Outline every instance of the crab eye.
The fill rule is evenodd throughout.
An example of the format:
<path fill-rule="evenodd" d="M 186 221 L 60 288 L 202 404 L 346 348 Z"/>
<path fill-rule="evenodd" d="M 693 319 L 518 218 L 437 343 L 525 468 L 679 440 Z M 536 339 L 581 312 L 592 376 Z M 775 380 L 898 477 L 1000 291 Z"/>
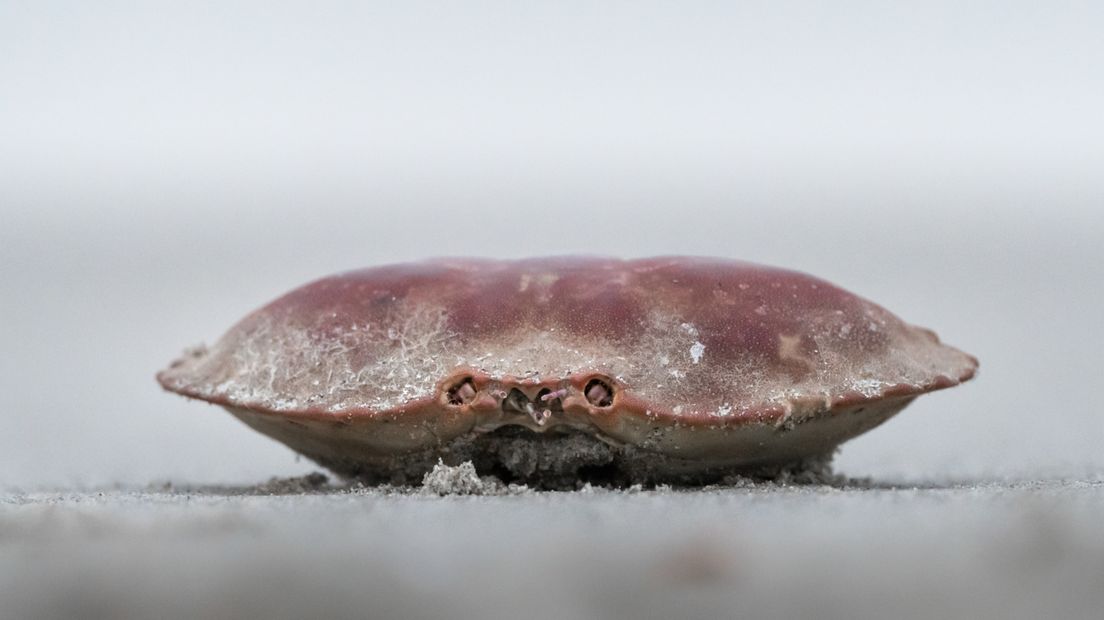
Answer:
<path fill-rule="evenodd" d="M 585 386 L 584 393 L 586 398 L 590 404 L 599 407 L 607 407 L 612 404 L 614 392 L 612 387 L 606 382 L 600 379 L 593 379 Z"/>
<path fill-rule="evenodd" d="M 476 394 L 474 383 L 471 377 L 465 377 L 447 391 L 448 403 L 451 405 L 463 405 L 471 402 L 474 398 Z"/>

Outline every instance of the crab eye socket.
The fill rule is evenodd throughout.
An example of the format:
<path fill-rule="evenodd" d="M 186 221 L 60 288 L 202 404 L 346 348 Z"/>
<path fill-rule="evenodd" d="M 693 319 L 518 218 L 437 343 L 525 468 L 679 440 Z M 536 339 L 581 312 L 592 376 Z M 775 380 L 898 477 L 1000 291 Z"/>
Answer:
<path fill-rule="evenodd" d="M 614 393 L 613 388 L 606 382 L 600 379 L 593 379 L 586 384 L 584 391 L 585 396 L 588 402 L 593 405 L 599 407 L 608 407 L 612 405 Z"/>
<path fill-rule="evenodd" d="M 470 403 L 474 398 L 476 394 L 474 383 L 471 377 L 464 377 L 451 388 L 447 391 L 447 400 L 450 405 L 462 405 Z"/>

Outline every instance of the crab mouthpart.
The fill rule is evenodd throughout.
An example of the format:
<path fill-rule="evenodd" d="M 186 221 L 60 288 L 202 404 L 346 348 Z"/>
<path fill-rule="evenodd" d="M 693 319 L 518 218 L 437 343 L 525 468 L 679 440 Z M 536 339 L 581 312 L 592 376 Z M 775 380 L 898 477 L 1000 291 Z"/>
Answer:
<path fill-rule="evenodd" d="M 523 414 L 528 416 L 537 426 L 542 427 L 546 425 L 552 416 L 553 408 L 562 413 L 562 406 L 557 397 L 553 396 L 554 393 L 548 390 L 543 390 L 538 394 L 536 399 L 531 399 L 518 388 L 513 388 L 502 402 L 502 410 L 504 414 Z M 566 393 L 566 389 L 559 392 Z M 540 403 L 539 408 L 536 403 Z"/>
<path fill-rule="evenodd" d="M 547 409 L 537 410 L 530 404 L 527 408 L 529 413 L 532 418 L 539 426 L 543 426 L 551 415 L 551 411 Z"/>

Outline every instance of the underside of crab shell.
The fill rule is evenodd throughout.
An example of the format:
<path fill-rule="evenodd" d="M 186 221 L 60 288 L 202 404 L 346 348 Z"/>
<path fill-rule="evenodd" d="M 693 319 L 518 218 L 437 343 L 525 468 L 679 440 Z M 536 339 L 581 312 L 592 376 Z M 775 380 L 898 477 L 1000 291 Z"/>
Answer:
<path fill-rule="evenodd" d="M 974 376 L 977 360 L 940 342 L 931 331 L 909 325 L 873 303 L 805 274 L 729 260 L 668 257 L 628 261 L 599 258 L 560 258 L 513 261 L 446 259 L 373 268 L 328 277 L 293 291 L 246 317 L 210 348 L 193 349 L 157 377 L 167 390 L 222 405 L 250 426 L 343 475 L 397 482 L 416 481 L 437 462 L 473 461 L 479 469 L 511 479 L 563 482 L 582 479 L 706 481 L 732 472 L 783 464 L 830 453 L 842 442 L 882 423 L 920 394 L 955 385 Z"/>

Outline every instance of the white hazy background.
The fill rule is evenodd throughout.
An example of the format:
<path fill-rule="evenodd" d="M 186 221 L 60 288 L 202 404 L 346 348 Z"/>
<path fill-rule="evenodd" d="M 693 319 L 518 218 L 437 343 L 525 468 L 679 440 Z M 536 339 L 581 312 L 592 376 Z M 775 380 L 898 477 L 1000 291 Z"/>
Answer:
<path fill-rule="evenodd" d="M 580 252 L 628 256 L 691 254 L 735 257 L 812 272 L 875 301 L 981 358 L 980 377 L 963 387 L 921 398 L 898 418 L 845 446 L 839 465 L 846 473 L 902 482 L 1100 477 L 1104 471 L 1104 416 L 1100 410 L 1104 249 L 1104 10 L 1095 2 L 739 2 L 375 3 L 343 2 L 0 2 L 0 488 L 37 488 L 159 481 L 254 482 L 315 468 L 215 408 L 160 392 L 152 376 L 186 346 L 218 338 L 236 319 L 289 289 L 332 271 L 438 255 L 522 256 Z"/>

